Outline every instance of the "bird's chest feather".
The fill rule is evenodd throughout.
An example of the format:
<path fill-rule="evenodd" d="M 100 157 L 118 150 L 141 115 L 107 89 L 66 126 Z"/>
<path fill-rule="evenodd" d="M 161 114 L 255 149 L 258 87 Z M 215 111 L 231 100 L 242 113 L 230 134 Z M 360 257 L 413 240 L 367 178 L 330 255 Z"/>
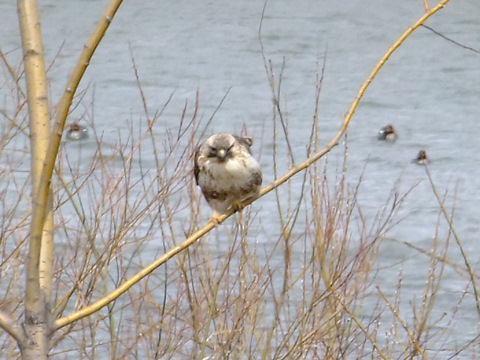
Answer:
<path fill-rule="evenodd" d="M 249 163 L 249 159 L 228 159 L 227 161 L 221 162 L 214 160 L 207 161 L 204 167 L 204 176 L 201 176 L 199 180 L 206 185 L 213 181 L 216 187 L 227 188 L 235 187 L 240 188 L 250 181 L 251 175 L 251 167 L 257 168 L 255 167 L 259 165 Z"/>

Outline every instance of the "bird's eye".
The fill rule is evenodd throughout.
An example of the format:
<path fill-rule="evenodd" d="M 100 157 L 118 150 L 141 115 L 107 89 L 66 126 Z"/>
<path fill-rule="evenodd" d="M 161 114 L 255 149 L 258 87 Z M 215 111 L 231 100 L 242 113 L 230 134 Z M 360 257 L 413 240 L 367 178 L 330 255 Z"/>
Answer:
<path fill-rule="evenodd" d="M 217 149 L 214 147 L 209 147 L 209 150 L 208 157 L 215 157 L 217 153 Z"/>

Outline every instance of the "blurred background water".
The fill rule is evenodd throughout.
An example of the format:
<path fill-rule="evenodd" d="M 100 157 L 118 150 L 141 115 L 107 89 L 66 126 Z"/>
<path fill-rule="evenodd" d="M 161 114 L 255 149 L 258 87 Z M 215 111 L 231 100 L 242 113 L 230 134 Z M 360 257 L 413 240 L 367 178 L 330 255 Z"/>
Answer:
<path fill-rule="evenodd" d="M 261 159 L 266 184 L 274 179 L 271 161 L 272 99 L 259 39 L 259 29 L 264 1 L 157 1 L 147 2 L 124 2 L 91 63 L 81 85 L 94 100 L 94 127 L 106 143 L 114 143 L 120 135 L 128 136 L 130 120 L 146 121 L 132 63 L 134 57 L 150 111 L 155 112 L 171 99 L 155 130 L 160 136 L 177 127 L 186 102 L 188 115 L 192 115 L 197 90 L 199 94 L 200 116 L 207 120 L 225 97 L 207 133 L 226 131 L 240 133 L 244 124 L 255 141 L 254 151 Z M 374 218 L 394 188 L 401 193 L 413 187 L 401 211 L 401 223 L 389 233 L 392 238 L 428 248 L 438 228 L 438 205 L 424 169 L 410 163 L 420 149 L 425 149 L 432 161 L 429 167 L 434 182 L 442 195 L 447 191 L 447 205 L 455 208 L 455 227 L 476 270 L 479 258 L 479 234 L 480 164 L 478 139 L 480 111 L 480 54 L 454 44 L 424 28 L 419 28 L 388 61 L 364 96 L 348 130 L 347 179 L 354 185 L 362 175 L 358 201 L 367 218 Z M 398 37 L 424 13 L 423 1 L 411 0 L 392 3 L 382 0 L 337 2 L 305 0 L 271 0 L 266 5 L 261 34 L 265 58 L 271 61 L 276 77 L 282 72 L 281 105 L 288 119 L 290 140 L 297 163 L 305 158 L 314 110 L 317 78 L 324 67 L 319 113 L 320 145 L 326 144 L 338 129 L 360 86 L 380 58 Z M 49 73 L 52 101 L 56 102 L 62 92 L 72 66 L 108 1 L 91 0 L 67 1 L 40 1 L 47 62 L 55 61 Z M 426 24 L 461 44 L 480 50 L 480 7 L 477 0 L 451 1 Z M 425 279 L 414 270 L 429 262 L 425 258 L 411 257 L 407 247 L 392 242 L 384 246 L 379 260 L 386 265 L 402 261 L 405 302 L 422 296 Z M 0 47 L 11 63 L 16 64 L 22 59 L 15 2 L 2 1 L 0 5 Z M 478 317 L 471 296 L 467 298 L 454 326 L 458 341 L 474 338 L 478 332 Z M 453 276 L 449 283 L 448 273 L 435 311 L 449 313 L 453 311 L 458 294 L 466 286 Z M 276 225 L 276 214 L 268 211 L 276 202 L 271 193 L 254 204 L 261 215 Z M 393 144 L 380 142 L 375 138 L 379 128 L 390 123 L 397 129 L 400 138 Z M 393 293 L 397 284 L 396 273 L 386 273 L 376 280 Z M 341 164 L 344 154 L 342 145 L 327 156 L 333 164 Z M 81 117 L 86 109 L 79 107 L 71 115 L 72 120 Z M 451 255 L 456 262 L 463 262 L 454 249 Z M 6 95 L 2 94 L 2 107 L 7 106 Z M 279 172 L 287 170 L 286 160 Z M 448 227 L 438 229 L 447 235 Z M 88 155 L 88 140 L 83 151 Z"/>

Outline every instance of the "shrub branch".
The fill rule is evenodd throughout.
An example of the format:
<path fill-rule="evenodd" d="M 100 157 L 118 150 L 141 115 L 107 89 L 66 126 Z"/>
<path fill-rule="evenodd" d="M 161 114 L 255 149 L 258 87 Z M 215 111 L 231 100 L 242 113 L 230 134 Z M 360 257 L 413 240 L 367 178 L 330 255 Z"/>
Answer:
<path fill-rule="evenodd" d="M 401 35 L 399 39 L 394 43 L 382 57 L 359 90 L 337 133 L 325 147 L 310 157 L 300 164 L 294 167 L 284 175 L 262 189 L 258 197 L 254 199 L 250 199 L 241 204 L 242 208 L 248 205 L 280 186 L 298 173 L 306 169 L 321 158 L 335 147 L 346 131 L 359 103 L 370 84 L 391 55 L 397 50 L 408 37 L 430 17 L 445 6 L 450 0 L 443 0 L 434 7 L 428 10 L 423 16 Z M 106 296 L 100 299 L 94 303 L 72 314 L 56 320 L 53 329 L 54 331 L 66 326 L 95 312 L 115 300 L 138 282 L 151 273 L 157 268 L 176 255 L 187 248 L 218 225 L 235 213 L 233 209 L 218 217 L 218 224 L 210 222 L 205 226 L 190 236 L 181 244 L 173 248 L 132 277 Z"/>

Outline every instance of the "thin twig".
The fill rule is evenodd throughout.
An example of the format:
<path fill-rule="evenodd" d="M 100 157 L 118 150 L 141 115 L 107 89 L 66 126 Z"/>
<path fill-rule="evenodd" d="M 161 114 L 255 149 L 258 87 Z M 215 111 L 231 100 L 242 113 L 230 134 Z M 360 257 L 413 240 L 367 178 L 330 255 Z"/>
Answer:
<path fill-rule="evenodd" d="M 478 314 L 480 315 L 480 296 L 476 279 L 475 273 L 471 265 L 466 252 L 460 239 L 453 225 L 453 221 L 444 206 L 441 198 L 437 191 L 436 187 L 431 176 L 428 166 L 425 166 L 425 170 L 429 179 L 432 189 L 437 200 L 439 204 L 441 211 L 443 215 L 447 221 L 450 230 L 453 235 L 461 253 L 471 281 L 475 298 L 476 306 Z"/>
<path fill-rule="evenodd" d="M 463 48 L 474 52 L 480 54 L 480 51 L 468 46 L 462 44 L 446 36 L 432 28 L 424 24 L 422 24 L 423 27 L 431 31 L 437 35 L 448 41 L 453 43 L 454 44 Z"/>

